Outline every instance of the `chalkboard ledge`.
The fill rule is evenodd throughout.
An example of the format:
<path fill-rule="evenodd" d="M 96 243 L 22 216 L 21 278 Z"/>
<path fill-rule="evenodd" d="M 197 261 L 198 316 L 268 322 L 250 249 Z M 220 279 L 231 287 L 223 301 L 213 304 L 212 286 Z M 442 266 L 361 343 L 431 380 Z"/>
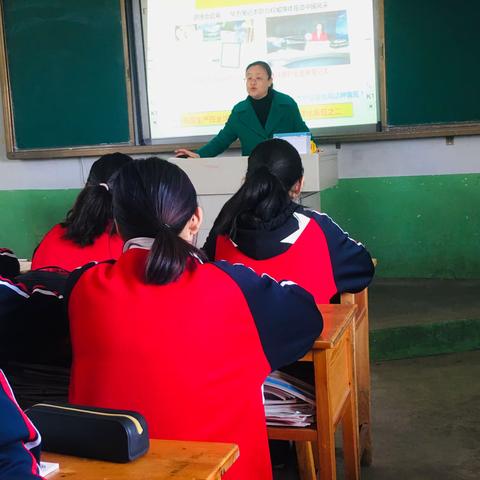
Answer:
<path fill-rule="evenodd" d="M 383 127 L 383 130 L 379 132 L 345 135 L 337 135 L 319 136 L 314 139 L 319 143 L 339 143 L 356 142 L 373 141 L 396 140 L 422 138 L 449 137 L 475 135 L 480 135 L 480 123 L 465 123 L 448 124 L 411 125 L 403 127 L 395 126 L 391 126 Z"/>

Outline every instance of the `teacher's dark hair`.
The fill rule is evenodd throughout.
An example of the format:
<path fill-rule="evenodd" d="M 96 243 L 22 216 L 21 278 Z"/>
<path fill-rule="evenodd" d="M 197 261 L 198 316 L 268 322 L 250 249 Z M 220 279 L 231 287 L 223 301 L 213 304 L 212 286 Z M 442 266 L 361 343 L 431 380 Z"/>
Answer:
<path fill-rule="evenodd" d="M 114 217 L 123 240 L 141 237 L 155 238 L 145 267 L 145 281 L 149 284 L 163 285 L 175 281 L 187 267 L 195 268 L 195 262 L 188 262 L 192 255 L 205 259 L 204 254 L 190 243 L 178 236 L 191 218 L 198 206 L 195 188 L 184 171 L 173 163 L 154 157 L 132 162 L 121 169 L 115 183 L 113 194 L 113 205 Z"/>
<path fill-rule="evenodd" d="M 246 68 L 245 72 L 249 70 L 251 67 L 255 66 L 259 66 L 263 68 L 266 72 L 268 76 L 268 80 L 272 78 L 272 71 L 270 66 L 267 62 L 261 61 L 256 61 L 251 63 L 246 67 Z"/>
<path fill-rule="evenodd" d="M 66 230 L 64 237 L 82 247 L 90 245 L 111 226 L 111 235 L 115 232 L 113 223 L 112 200 L 111 190 L 114 177 L 121 167 L 132 160 L 129 156 L 118 152 L 105 155 L 93 163 L 85 186 L 78 196 L 72 208 L 67 214 L 65 221 L 61 224 Z"/>
<path fill-rule="evenodd" d="M 291 201 L 289 190 L 303 177 L 303 168 L 300 155 L 292 145 L 282 139 L 272 139 L 261 143 L 253 150 L 248 160 L 248 167 L 244 184 L 224 206 L 216 220 L 212 232 L 215 236 L 225 234 L 234 239 L 237 225 L 247 226 L 254 228 L 260 224 L 272 220 L 286 208 Z"/>

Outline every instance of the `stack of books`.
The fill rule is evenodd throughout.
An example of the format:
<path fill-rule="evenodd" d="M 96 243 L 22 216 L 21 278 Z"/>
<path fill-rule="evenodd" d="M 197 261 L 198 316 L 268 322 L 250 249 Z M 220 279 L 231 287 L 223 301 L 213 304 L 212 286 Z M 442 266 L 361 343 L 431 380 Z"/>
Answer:
<path fill-rule="evenodd" d="M 313 386 L 283 372 L 277 371 L 268 376 L 263 386 L 264 402 L 267 425 L 274 426 L 282 426 L 305 427 L 311 425 L 315 420 L 315 399 Z"/>

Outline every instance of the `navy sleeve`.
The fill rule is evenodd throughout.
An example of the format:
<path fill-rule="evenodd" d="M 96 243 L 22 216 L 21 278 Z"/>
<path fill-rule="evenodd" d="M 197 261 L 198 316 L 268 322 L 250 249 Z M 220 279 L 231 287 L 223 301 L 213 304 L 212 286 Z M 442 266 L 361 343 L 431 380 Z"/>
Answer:
<path fill-rule="evenodd" d="M 30 293 L 25 285 L 18 284 L 4 277 L 0 277 L 0 331 L 3 337 L 5 325 L 8 320 L 11 313 L 26 303 L 30 297 Z"/>
<path fill-rule="evenodd" d="M 31 451 L 35 450 L 39 450 L 40 441 L 40 437 L 34 426 L 24 414 L 16 402 L 9 385 L 2 371 L 0 371 L 0 478 L 11 480 L 24 480 L 39 479 L 43 478 L 38 473 L 38 466 L 36 458 Z"/>
<path fill-rule="evenodd" d="M 23 275 L 18 276 L 16 283 L 0 277 L 0 350 L 5 357 L 13 361 L 36 363 L 68 363 L 70 357 L 68 323 L 64 308 L 64 303 L 62 293 L 51 287 L 57 286 L 61 290 L 66 278 L 51 272 L 30 272 Z"/>
<path fill-rule="evenodd" d="M 34 270 L 21 274 L 16 277 L 16 282 L 25 285 L 31 292 L 37 287 L 41 285 L 43 289 L 48 290 L 61 297 L 64 293 L 67 277 L 68 279 L 69 272 L 55 267 L 51 269 L 45 270 L 42 269 Z"/>
<path fill-rule="evenodd" d="M 0 275 L 4 277 L 12 279 L 20 273 L 20 265 L 18 260 L 14 253 L 10 250 L 5 248 L 0 248 Z"/>
<path fill-rule="evenodd" d="M 374 266 L 370 254 L 362 244 L 354 240 L 344 231 L 326 214 L 311 211 L 311 215 L 318 224 L 324 233 L 326 238 L 332 264 L 334 278 L 338 293 L 348 292 L 356 293 L 362 290 L 368 286 L 373 278 L 374 272 Z"/>
<path fill-rule="evenodd" d="M 323 319 L 311 295 L 304 289 L 289 281 L 277 282 L 267 275 L 258 276 L 254 271 L 242 265 L 232 265 L 225 261 L 215 262 L 215 265 L 231 277 L 240 288 L 247 302 L 256 325 L 265 354 L 270 364 L 272 371 L 296 361 L 308 352 L 316 338 L 320 335 L 323 327 Z"/>

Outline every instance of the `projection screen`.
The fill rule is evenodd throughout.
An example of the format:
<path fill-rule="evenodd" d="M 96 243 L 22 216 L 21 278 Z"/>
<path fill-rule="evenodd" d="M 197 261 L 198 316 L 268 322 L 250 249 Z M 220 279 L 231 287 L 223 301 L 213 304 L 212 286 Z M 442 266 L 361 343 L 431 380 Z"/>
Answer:
<path fill-rule="evenodd" d="M 373 0 L 273 1 L 236 0 L 141 0 L 150 140 L 155 143 L 186 143 L 207 141 L 221 129 L 234 105 L 246 97 L 245 82 L 245 67 L 254 60 L 268 61 L 273 71 L 274 88 L 293 97 L 299 105 L 304 120 L 316 136 L 324 134 L 373 131 L 379 119 L 377 73 L 376 68 Z"/>

